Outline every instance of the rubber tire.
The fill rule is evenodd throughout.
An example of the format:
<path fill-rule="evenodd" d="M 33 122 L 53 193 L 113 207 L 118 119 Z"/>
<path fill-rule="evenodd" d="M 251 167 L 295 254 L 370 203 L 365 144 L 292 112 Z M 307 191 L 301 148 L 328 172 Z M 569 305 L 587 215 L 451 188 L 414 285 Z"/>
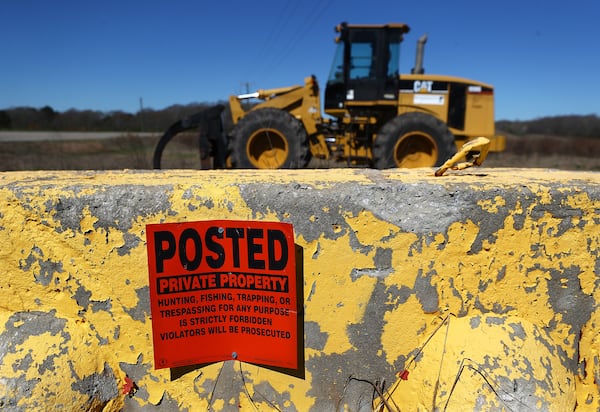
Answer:
<path fill-rule="evenodd" d="M 440 166 L 447 160 L 456 153 L 456 147 L 453 136 L 446 124 L 433 116 L 422 112 L 411 112 L 396 117 L 387 122 L 380 130 L 373 144 L 373 152 L 374 166 L 379 169 L 407 167 L 435 167 Z M 409 156 L 402 157 L 399 151 L 410 152 Z"/>
<path fill-rule="evenodd" d="M 237 123 L 230 135 L 229 145 L 232 167 L 237 168 L 303 168 L 307 165 L 309 160 L 308 137 L 302 123 L 286 111 L 273 108 L 264 108 L 251 111 Z"/>

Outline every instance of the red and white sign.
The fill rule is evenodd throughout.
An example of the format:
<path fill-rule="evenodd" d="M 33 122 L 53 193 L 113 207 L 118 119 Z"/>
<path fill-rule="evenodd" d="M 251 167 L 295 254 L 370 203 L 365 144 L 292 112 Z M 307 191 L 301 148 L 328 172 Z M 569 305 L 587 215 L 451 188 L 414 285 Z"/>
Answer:
<path fill-rule="evenodd" d="M 299 369 L 299 344 L 304 340 L 298 334 L 303 302 L 299 301 L 297 279 L 293 227 L 288 223 L 218 220 L 147 225 L 147 247 L 155 365 L 156 369 L 191 365 L 235 359 L 257 364 L 290 369 Z"/>

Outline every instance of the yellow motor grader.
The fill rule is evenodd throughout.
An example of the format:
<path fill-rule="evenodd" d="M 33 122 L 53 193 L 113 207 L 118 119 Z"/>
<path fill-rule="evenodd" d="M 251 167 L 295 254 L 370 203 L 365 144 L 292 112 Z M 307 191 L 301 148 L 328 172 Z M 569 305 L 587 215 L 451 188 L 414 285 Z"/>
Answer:
<path fill-rule="evenodd" d="M 168 141 L 179 132 L 195 128 L 200 129 L 200 152 L 203 157 L 212 156 L 214 168 L 304 168 L 312 158 L 344 162 L 350 166 L 385 168 L 439 167 L 447 160 L 467 152 L 476 157 L 483 153 L 480 163 L 489 151 L 504 151 L 504 137 L 495 135 L 494 118 L 494 87 L 481 82 L 453 76 L 425 74 L 423 67 L 423 50 L 427 37 L 423 36 L 418 40 L 415 66 L 410 74 L 399 74 L 399 48 L 405 34 L 409 32 L 409 25 L 398 23 L 375 25 L 353 25 L 342 23 L 336 27 L 338 46 L 326 84 L 323 101 L 325 117 L 321 110 L 321 97 L 317 79 L 313 76 L 307 77 L 302 85 L 262 90 L 228 98 L 233 128 L 224 132 L 222 119 L 224 106 L 218 105 L 176 123 L 170 127 L 157 144 L 154 155 L 154 168 L 160 168 L 162 152 Z M 486 138 L 482 147 L 479 137 Z"/>

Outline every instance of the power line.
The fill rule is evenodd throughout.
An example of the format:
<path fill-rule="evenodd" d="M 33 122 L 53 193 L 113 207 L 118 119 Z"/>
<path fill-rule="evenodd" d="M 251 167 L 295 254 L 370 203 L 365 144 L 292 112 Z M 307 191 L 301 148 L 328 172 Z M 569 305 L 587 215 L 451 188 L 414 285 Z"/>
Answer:
<path fill-rule="evenodd" d="M 290 42 L 290 46 L 286 49 L 286 53 L 283 53 L 278 62 L 276 62 L 280 64 L 287 59 L 298 45 L 305 37 L 306 35 L 314 26 L 320 19 L 324 13 L 331 4 L 333 0 L 328 0 L 324 2 L 318 2 L 319 8 L 311 8 L 312 11 L 308 24 L 304 25 L 302 31 L 297 31 L 295 35 Z"/>
<path fill-rule="evenodd" d="M 302 1 L 288 0 L 284 5 L 277 18 L 273 20 L 275 23 L 269 32 L 257 55 L 257 61 L 260 62 L 261 71 L 268 66 L 264 62 L 272 58 L 276 43 L 282 38 L 283 30 L 288 27 L 291 20 Z M 253 66 L 253 73 L 256 74 L 257 65 Z"/>
<path fill-rule="evenodd" d="M 292 54 L 300 43 L 320 19 L 326 10 L 330 7 L 332 0 L 322 1 L 317 0 L 315 5 L 311 5 L 306 17 L 293 19 L 292 17 L 297 14 L 298 5 L 307 3 L 292 0 L 287 2 L 281 13 L 282 17 L 268 36 L 269 42 L 266 42 L 262 50 L 269 52 L 270 56 L 265 56 L 265 58 L 258 60 L 262 63 L 257 67 L 261 68 L 253 74 L 262 75 L 268 70 L 271 72 L 279 68 L 284 61 Z M 282 35 L 284 28 L 290 28 L 292 21 L 301 22 L 301 26 L 293 30 L 291 38 L 287 38 Z M 286 41 L 282 47 L 275 47 L 277 42 Z M 290 8 L 288 7 L 291 2 L 294 7 Z"/>
<path fill-rule="evenodd" d="M 268 34 L 266 39 L 258 55 L 260 58 L 264 57 L 264 53 L 272 47 L 272 43 L 281 36 L 283 30 L 287 25 L 286 23 L 289 21 L 301 3 L 300 1 L 288 0 L 285 4 L 283 8 L 280 12 L 278 17 L 274 20 L 276 23 L 271 29 Z M 294 6 L 290 9 L 290 5 Z"/>

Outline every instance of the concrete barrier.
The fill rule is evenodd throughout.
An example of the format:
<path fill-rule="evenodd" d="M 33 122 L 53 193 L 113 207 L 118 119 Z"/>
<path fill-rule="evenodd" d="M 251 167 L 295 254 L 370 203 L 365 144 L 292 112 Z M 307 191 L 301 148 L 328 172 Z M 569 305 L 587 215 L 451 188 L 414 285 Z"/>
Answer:
<path fill-rule="evenodd" d="M 0 174 L 0 410 L 47 410 L 61 406 L 73 410 L 209 410 L 362 411 L 382 407 L 395 410 L 509 410 L 598 410 L 600 406 L 600 309 L 600 174 L 481 168 L 434 178 L 432 170 L 173 171 L 75 172 L 17 172 Z M 294 224 L 296 243 L 304 249 L 304 280 L 305 380 L 272 370 L 232 360 L 179 372 L 154 368 L 145 231 L 145 224 L 214 219 L 281 221 Z"/>

